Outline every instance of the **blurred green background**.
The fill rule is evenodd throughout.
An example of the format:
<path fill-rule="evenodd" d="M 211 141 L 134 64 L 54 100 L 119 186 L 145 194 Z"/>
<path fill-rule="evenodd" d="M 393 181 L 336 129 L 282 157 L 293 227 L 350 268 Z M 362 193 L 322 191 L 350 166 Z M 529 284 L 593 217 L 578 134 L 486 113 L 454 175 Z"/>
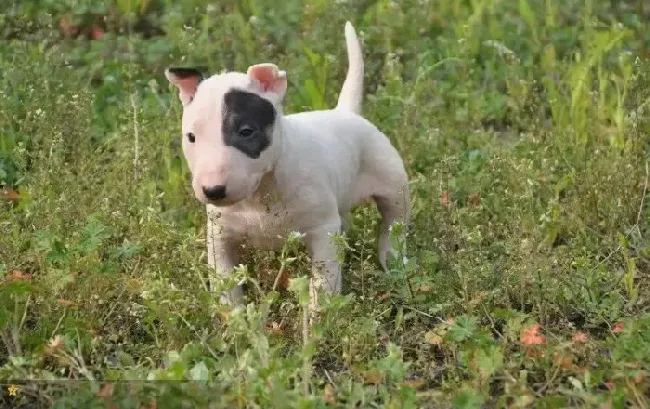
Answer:
<path fill-rule="evenodd" d="M 22 392 L 15 398 L 0 390 L 0 407 L 170 407 L 458 407 L 648 407 L 650 361 L 648 176 L 649 6 L 642 1 L 509 0 L 325 1 L 105 1 L 4 1 L 0 17 L 0 311 L 0 382 L 18 382 Z M 347 70 L 343 26 L 350 19 L 362 39 L 366 66 L 364 114 L 389 136 L 404 157 L 412 183 L 413 217 L 407 260 L 394 260 L 390 276 L 377 271 L 375 260 L 376 211 L 371 207 L 356 210 L 347 243 L 343 294 L 325 305 L 323 320 L 308 338 L 301 333 L 307 260 L 298 243 L 289 242 L 282 253 L 253 252 L 238 277 L 248 282 L 250 304 L 244 314 L 220 305 L 206 286 L 205 213 L 192 195 L 180 145 L 180 105 L 163 72 L 168 65 L 205 66 L 212 72 L 243 70 L 255 63 L 272 62 L 289 73 L 286 113 L 333 107 Z M 289 272 L 280 291 L 270 291 L 278 271 Z"/>

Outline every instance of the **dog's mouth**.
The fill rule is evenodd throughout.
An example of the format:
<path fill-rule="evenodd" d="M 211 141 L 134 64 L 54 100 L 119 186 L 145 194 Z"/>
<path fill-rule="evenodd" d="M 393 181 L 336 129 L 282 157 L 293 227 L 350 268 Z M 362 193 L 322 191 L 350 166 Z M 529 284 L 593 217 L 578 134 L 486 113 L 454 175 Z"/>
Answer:
<path fill-rule="evenodd" d="M 226 197 L 226 198 L 218 200 L 202 199 L 199 200 L 205 204 L 209 204 L 218 207 L 228 207 L 233 205 L 241 201 L 241 199 L 235 199 Z"/>
<path fill-rule="evenodd" d="M 247 200 L 253 199 L 259 195 L 261 185 L 268 185 L 268 181 L 264 184 L 265 178 L 271 177 L 270 173 L 260 174 L 254 178 L 253 182 L 248 185 L 244 191 L 232 192 L 229 196 L 227 188 L 225 197 L 218 199 L 211 199 L 203 194 L 198 192 L 195 189 L 195 196 L 201 203 L 218 207 L 229 207 Z"/>

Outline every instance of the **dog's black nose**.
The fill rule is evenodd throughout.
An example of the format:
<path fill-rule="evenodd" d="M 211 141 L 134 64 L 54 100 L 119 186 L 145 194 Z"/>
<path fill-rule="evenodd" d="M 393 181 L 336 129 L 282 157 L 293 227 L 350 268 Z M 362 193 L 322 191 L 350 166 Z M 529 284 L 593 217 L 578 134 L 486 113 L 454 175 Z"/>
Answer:
<path fill-rule="evenodd" d="M 224 185 L 215 185 L 213 186 L 207 187 L 203 186 L 203 191 L 206 197 L 211 200 L 219 200 L 225 198 L 226 194 L 226 186 Z"/>

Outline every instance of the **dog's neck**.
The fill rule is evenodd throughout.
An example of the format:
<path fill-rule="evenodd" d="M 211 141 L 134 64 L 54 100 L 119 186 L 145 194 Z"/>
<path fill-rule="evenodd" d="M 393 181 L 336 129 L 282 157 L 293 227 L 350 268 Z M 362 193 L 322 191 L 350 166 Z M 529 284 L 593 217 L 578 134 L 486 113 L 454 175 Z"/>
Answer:
<path fill-rule="evenodd" d="M 272 137 L 273 139 L 271 149 L 273 149 L 273 157 L 272 168 L 275 169 L 278 164 L 282 159 L 285 149 L 286 145 L 285 140 L 286 136 L 285 131 L 285 118 L 281 107 L 276 109 L 276 120 L 274 125 L 274 129 Z"/>
<path fill-rule="evenodd" d="M 272 161 L 270 170 L 263 175 L 257 188 L 251 199 L 255 201 L 263 200 L 270 195 L 274 195 L 277 193 L 276 174 L 276 169 L 283 160 L 286 155 L 286 149 L 288 145 L 286 142 L 285 126 L 285 118 L 281 109 L 277 111 L 277 118 L 273 135 L 273 142 L 272 146 L 273 152 Z"/>

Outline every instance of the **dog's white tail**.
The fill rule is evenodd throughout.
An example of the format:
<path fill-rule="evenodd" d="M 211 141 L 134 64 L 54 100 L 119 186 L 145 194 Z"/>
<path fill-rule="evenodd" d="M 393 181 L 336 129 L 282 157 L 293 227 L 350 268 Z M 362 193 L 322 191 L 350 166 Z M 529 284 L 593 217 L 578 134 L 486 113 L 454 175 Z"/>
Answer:
<path fill-rule="evenodd" d="M 345 35 L 348 59 L 348 70 L 347 75 L 342 87 L 338 100 L 337 109 L 342 109 L 351 111 L 357 114 L 361 114 L 363 96 L 364 64 L 361 46 L 354 28 L 348 20 L 345 25 Z"/>

